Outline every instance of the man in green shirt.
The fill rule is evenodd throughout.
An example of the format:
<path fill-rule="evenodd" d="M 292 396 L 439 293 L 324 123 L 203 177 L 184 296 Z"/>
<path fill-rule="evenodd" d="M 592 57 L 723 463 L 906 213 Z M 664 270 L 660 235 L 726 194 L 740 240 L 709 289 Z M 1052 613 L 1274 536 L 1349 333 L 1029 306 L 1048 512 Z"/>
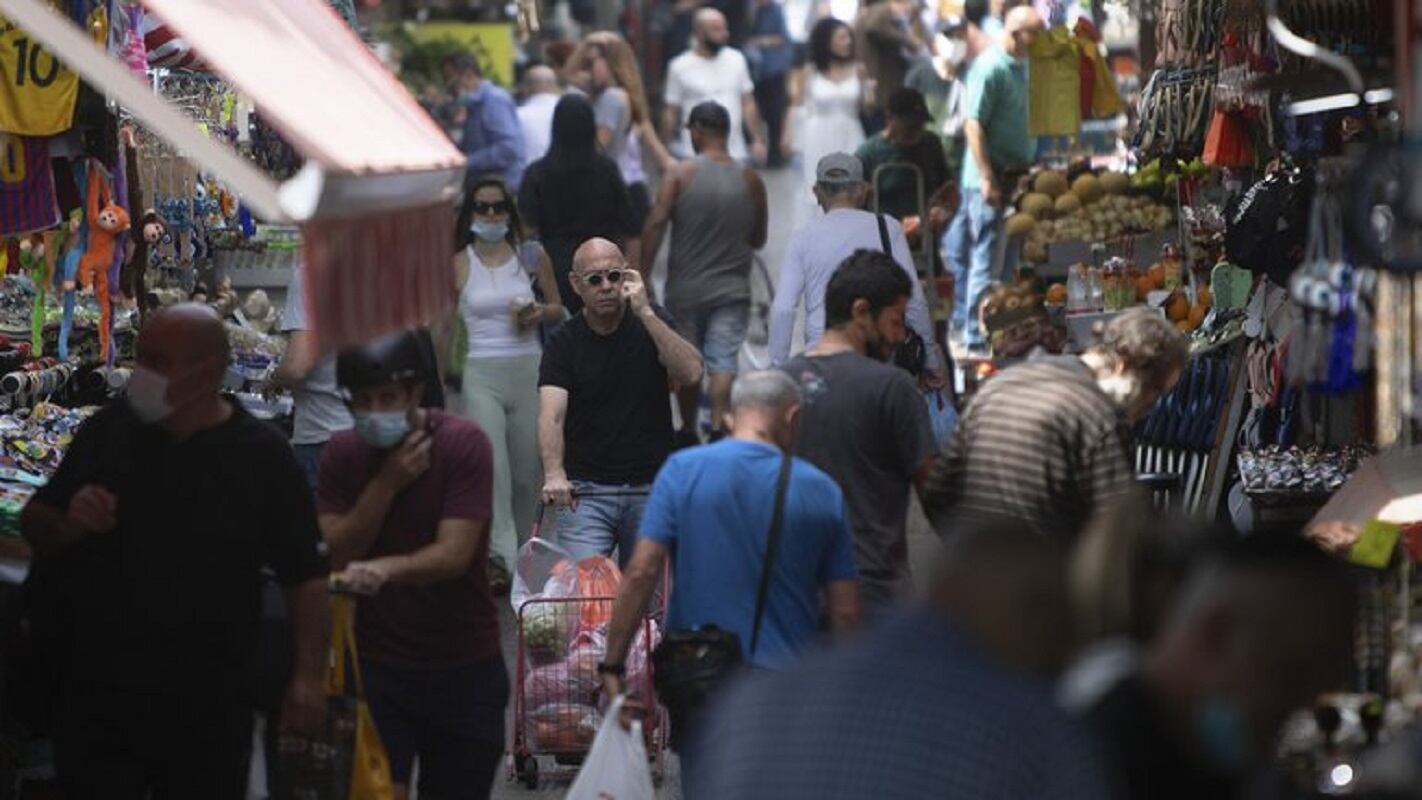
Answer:
<path fill-rule="evenodd" d="M 1011 189 L 1006 180 L 1011 173 L 1028 168 L 1034 156 L 1034 145 L 1028 130 L 1028 92 L 1026 60 L 1030 44 L 1044 28 L 1042 18 L 1029 6 L 1021 6 L 1009 12 L 999 46 L 983 52 L 974 60 L 966 78 L 965 125 L 967 148 L 962 167 L 962 205 L 943 243 L 955 277 L 954 331 L 970 350 L 982 350 L 984 339 L 976 312 L 992 278 L 1002 229 L 1004 203 Z"/>
<path fill-rule="evenodd" d="M 887 121 L 885 129 L 865 142 L 857 152 L 877 199 L 877 210 L 901 221 L 906 217 L 920 214 L 918 184 L 912 166 L 922 174 L 924 198 L 929 209 L 943 204 L 951 186 L 951 179 L 940 138 L 925 128 L 930 116 L 924 97 L 919 91 L 901 87 L 889 99 L 886 107 Z"/>

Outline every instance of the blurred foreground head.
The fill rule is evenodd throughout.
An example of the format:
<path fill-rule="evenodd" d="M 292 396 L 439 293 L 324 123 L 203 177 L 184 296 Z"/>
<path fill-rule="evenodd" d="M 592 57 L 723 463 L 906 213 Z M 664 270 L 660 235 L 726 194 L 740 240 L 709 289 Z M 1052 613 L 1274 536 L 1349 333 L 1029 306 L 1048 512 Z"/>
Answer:
<path fill-rule="evenodd" d="M 995 658 L 1013 669 L 1052 677 L 1063 669 L 1072 655 L 1075 637 L 1067 579 L 1067 560 L 1063 549 L 1012 520 L 983 520 L 946 538 L 945 550 L 930 585 L 929 602 L 968 632 Z"/>
<path fill-rule="evenodd" d="M 1240 772 L 1271 755 L 1282 723 L 1292 711 L 1312 703 L 1319 693 L 1341 688 L 1351 648 L 1358 596 L 1349 569 L 1298 537 L 1257 537 L 1236 543 L 1200 563 L 1188 579 L 1145 661 L 1144 678 L 1177 731 L 1188 737 L 1197 757 L 1219 771 Z"/>

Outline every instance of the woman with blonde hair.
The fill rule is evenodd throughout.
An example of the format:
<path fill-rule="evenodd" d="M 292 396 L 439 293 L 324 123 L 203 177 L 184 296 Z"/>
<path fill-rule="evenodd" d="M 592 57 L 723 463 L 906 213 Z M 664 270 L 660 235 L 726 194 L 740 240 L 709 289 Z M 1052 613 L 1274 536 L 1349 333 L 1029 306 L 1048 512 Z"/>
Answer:
<path fill-rule="evenodd" d="M 664 173 L 675 160 L 655 133 L 642 79 L 632 48 L 622 36 L 612 32 L 600 31 L 586 35 L 565 66 L 565 77 L 569 83 L 587 93 L 594 110 L 599 145 L 605 154 L 616 162 L 628 189 L 638 230 L 644 224 L 650 209 L 650 195 L 642 159 L 642 145 L 650 149 L 659 169 Z"/>

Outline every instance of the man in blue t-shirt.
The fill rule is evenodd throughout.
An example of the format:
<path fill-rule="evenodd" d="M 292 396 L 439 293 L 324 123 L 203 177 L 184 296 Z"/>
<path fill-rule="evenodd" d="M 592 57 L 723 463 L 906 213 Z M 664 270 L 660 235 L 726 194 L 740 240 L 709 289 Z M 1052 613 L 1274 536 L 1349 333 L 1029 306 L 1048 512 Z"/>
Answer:
<path fill-rule="evenodd" d="M 857 625 L 859 609 L 853 542 L 840 489 L 829 476 L 807 462 L 794 458 L 785 496 L 780 541 L 755 649 L 750 648 L 755 608 L 781 465 L 793 446 L 800 410 L 798 386 L 783 372 L 771 371 L 744 374 L 732 388 L 731 436 L 715 444 L 681 451 L 668 460 L 656 478 L 641 524 L 640 537 L 622 584 L 609 628 L 605 663 L 600 667 L 610 696 L 623 691 L 621 671 L 630 645 L 670 555 L 674 572 L 666 629 L 689 630 L 712 625 L 738 635 L 749 664 L 766 669 L 787 669 L 818 635 L 821 588 L 825 593 L 832 630 L 839 632 Z"/>

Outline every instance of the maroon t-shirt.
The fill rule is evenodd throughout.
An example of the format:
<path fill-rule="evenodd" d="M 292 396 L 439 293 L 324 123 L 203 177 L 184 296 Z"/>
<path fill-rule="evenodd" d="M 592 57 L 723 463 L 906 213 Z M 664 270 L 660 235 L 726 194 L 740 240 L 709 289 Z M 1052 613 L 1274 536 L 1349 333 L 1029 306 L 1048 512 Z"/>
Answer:
<path fill-rule="evenodd" d="M 500 638 L 496 608 L 487 578 L 489 542 L 485 534 L 466 573 L 457 578 L 421 586 L 387 585 L 374 597 L 360 599 L 356 617 L 357 643 L 361 656 L 379 664 L 411 669 L 444 669 L 475 664 L 500 655 Z M 488 438 L 475 423 L 437 411 L 429 411 L 429 428 L 433 441 L 430 470 L 396 496 L 371 549 L 359 561 L 415 552 L 434 542 L 439 522 L 448 519 L 491 519 L 492 453 Z M 351 510 L 380 467 L 384 452 L 366 444 L 351 431 L 336 434 L 323 451 L 317 505 L 319 514 L 344 514 Z"/>

